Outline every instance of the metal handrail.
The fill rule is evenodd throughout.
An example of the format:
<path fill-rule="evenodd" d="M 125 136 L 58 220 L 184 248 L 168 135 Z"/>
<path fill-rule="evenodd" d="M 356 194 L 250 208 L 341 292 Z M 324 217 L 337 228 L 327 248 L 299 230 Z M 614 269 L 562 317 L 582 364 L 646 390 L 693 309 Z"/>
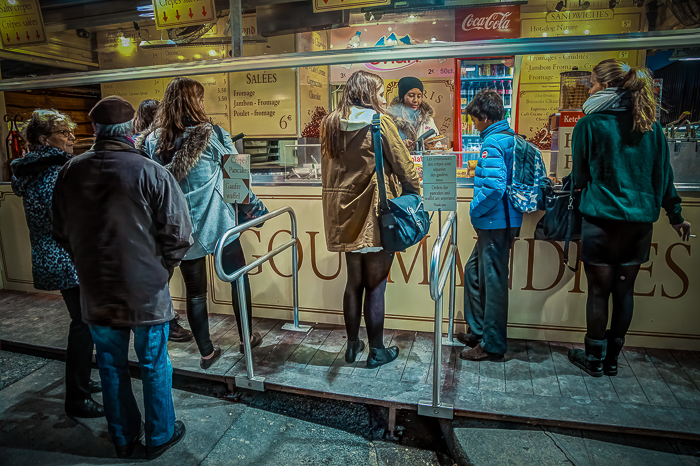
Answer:
<path fill-rule="evenodd" d="M 218 277 L 225 282 L 237 281 L 238 293 L 241 319 L 239 323 L 242 327 L 243 341 L 245 351 L 247 378 L 236 376 L 236 386 L 264 391 L 264 377 L 255 377 L 250 340 L 250 330 L 248 323 L 247 309 L 243 279 L 243 275 L 275 256 L 291 247 L 293 256 L 292 261 L 293 299 L 294 327 L 288 329 L 300 331 L 308 331 L 309 326 L 299 326 L 298 305 L 298 271 L 297 220 L 293 209 L 289 205 L 281 208 L 228 230 L 218 241 L 215 248 L 214 257 L 215 270 Z M 224 271 L 222 261 L 223 250 L 229 237 L 238 234 L 278 216 L 288 212 L 291 222 L 291 240 L 263 255 L 251 263 L 230 274 Z"/>
<path fill-rule="evenodd" d="M 449 419 L 453 418 L 453 406 L 440 401 L 440 391 L 442 351 L 442 302 L 444 287 L 446 283 L 448 274 L 450 275 L 449 318 L 448 340 L 452 342 L 452 332 L 454 317 L 457 239 L 457 217 L 456 212 L 451 212 L 441 230 L 432 251 L 430 266 L 430 290 L 431 298 L 435 303 L 434 342 L 432 401 L 420 401 L 418 407 L 418 414 Z M 450 244 L 441 269 L 440 265 L 440 258 L 443 252 L 443 246 L 451 229 Z"/>

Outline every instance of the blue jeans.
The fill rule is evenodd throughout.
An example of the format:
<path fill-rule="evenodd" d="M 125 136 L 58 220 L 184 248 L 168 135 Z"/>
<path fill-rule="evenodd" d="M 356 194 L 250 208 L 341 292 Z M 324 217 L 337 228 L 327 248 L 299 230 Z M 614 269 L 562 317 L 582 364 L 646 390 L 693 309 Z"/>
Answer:
<path fill-rule="evenodd" d="M 167 349 L 169 323 L 152 326 L 124 327 L 90 326 L 97 353 L 97 360 L 102 384 L 104 408 L 110 434 L 115 446 L 123 446 L 137 438 L 141 425 L 141 415 L 132 391 L 128 360 L 130 333 L 134 331 L 134 345 L 141 371 L 145 412 L 145 434 L 147 447 L 155 447 L 163 444 L 170 440 L 174 431 L 175 415 L 171 391 L 172 385 L 172 368 Z"/>

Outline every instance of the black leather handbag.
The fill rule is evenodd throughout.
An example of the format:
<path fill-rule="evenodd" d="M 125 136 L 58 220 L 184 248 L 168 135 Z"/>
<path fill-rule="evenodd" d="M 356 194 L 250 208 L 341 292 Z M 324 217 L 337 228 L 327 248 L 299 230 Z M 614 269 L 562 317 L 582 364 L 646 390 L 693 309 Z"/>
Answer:
<path fill-rule="evenodd" d="M 421 196 L 411 193 L 404 194 L 394 199 L 387 199 L 384 177 L 380 122 L 380 114 L 378 113 L 373 116 L 371 129 L 373 137 L 378 188 L 379 193 L 380 221 L 380 229 L 382 246 L 385 251 L 392 252 L 403 251 L 409 247 L 418 243 L 426 236 L 430 227 L 430 219 L 423 207 L 423 200 Z"/>
<path fill-rule="evenodd" d="M 563 178 L 563 186 L 559 189 L 548 188 L 544 198 L 544 207 L 545 213 L 538 223 L 535 230 L 535 239 L 549 241 L 565 241 L 563 262 L 573 271 L 578 271 L 578 260 L 574 260 L 575 266 L 571 267 L 569 259 L 569 246 L 571 241 L 577 241 L 581 239 L 581 233 L 582 217 L 579 210 L 580 196 L 580 190 L 574 190 L 570 176 Z"/>

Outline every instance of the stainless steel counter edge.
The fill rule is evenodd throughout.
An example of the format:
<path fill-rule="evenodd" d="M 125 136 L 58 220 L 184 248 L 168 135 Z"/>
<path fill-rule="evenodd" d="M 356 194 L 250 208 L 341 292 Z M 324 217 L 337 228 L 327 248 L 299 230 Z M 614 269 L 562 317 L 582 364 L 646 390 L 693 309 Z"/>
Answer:
<path fill-rule="evenodd" d="M 252 180 L 252 188 L 259 187 L 321 187 L 321 180 L 302 180 L 296 181 L 286 180 L 276 181 L 273 179 L 274 175 L 253 175 Z M 674 183 L 678 192 L 700 192 L 700 183 L 695 184 L 691 183 Z M 457 179 L 457 188 L 468 189 L 473 188 L 473 179 Z M 10 182 L 0 181 L 0 186 L 5 185 L 10 185 Z"/>
<path fill-rule="evenodd" d="M 280 68 L 319 66 L 409 59 L 413 60 L 426 59 L 457 58 L 552 53 L 565 53 L 651 49 L 689 48 L 700 45 L 700 31 L 696 29 L 585 36 L 580 36 L 573 40 L 569 37 L 549 37 L 485 40 L 447 43 L 440 43 L 377 47 L 257 56 L 205 61 L 64 74 L 0 80 L 0 91 L 13 91 L 70 86 L 78 86 L 111 82 L 173 77 L 185 74 L 191 76 L 206 74 L 264 70 Z"/>

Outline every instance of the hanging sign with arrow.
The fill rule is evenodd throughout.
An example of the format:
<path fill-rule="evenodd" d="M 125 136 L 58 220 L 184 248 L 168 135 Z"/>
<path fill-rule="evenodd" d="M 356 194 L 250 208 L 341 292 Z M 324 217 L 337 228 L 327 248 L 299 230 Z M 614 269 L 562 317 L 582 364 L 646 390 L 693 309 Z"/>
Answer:
<path fill-rule="evenodd" d="M 0 34 L 2 38 L 2 48 L 6 48 L 22 47 L 33 45 L 45 44 L 47 42 L 41 10 L 37 0 L 16 0 L 13 2 L 0 2 Z"/>
<path fill-rule="evenodd" d="M 153 0 L 154 11 L 157 29 L 167 29 L 189 25 L 202 24 L 216 21 L 215 3 L 214 0 Z"/>

